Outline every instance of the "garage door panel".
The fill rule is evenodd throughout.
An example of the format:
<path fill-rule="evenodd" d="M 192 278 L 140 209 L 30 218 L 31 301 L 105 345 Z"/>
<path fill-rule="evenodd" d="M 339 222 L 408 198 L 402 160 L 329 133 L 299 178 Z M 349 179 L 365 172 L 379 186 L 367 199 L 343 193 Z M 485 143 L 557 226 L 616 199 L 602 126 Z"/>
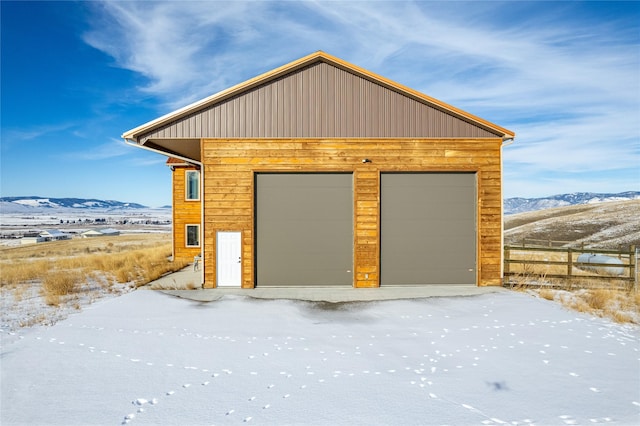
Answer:
<path fill-rule="evenodd" d="M 404 173 L 400 174 L 381 174 L 381 285 L 460 284 L 476 284 L 476 204 L 475 175 L 471 173 Z"/>
<path fill-rule="evenodd" d="M 258 174 L 256 180 L 256 242 L 257 286 L 351 286 L 353 278 L 352 270 L 353 258 L 353 225 L 352 174 L 310 174 L 291 173 L 287 174 Z"/>

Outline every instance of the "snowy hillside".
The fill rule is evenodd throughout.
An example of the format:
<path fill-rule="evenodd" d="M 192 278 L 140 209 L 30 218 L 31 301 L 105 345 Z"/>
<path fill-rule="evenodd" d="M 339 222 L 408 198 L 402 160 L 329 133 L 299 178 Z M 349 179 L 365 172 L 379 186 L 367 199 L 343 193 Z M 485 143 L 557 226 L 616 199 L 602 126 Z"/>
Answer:
<path fill-rule="evenodd" d="M 522 213 L 505 216 L 505 244 L 515 244 L 520 242 L 524 239 L 539 240 L 564 241 L 575 246 L 582 244 L 593 247 L 613 249 L 633 245 L 640 247 L 640 199 L 633 200 L 583 204 Z"/>
<path fill-rule="evenodd" d="M 640 191 L 628 191 L 621 193 L 614 194 L 608 193 L 600 193 L 582 192 L 578 193 L 562 194 L 541 198 L 508 198 L 504 200 L 504 212 L 506 215 L 566 206 L 588 204 L 594 204 L 612 201 L 622 201 L 640 199 Z"/>
<path fill-rule="evenodd" d="M 49 198 L 34 196 L 24 196 L 22 197 L 4 197 L 0 198 L 0 205 L 3 213 L 31 212 L 35 213 L 39 210 L 48 211 L 49 209 L 66 208 L 83 209 L 81 210 L 92 209 L 131 209 L 148 208 L 138 203 L 128 203 L 111 200 L 71 198 Z"/>

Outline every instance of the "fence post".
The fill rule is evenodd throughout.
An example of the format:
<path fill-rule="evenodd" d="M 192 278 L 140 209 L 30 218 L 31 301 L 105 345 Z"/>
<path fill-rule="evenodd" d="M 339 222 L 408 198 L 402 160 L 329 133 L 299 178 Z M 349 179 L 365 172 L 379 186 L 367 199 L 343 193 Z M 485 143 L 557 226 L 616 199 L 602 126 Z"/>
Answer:
<path fill-rule="evenodd" d="M 570 246 L 567 251 L 567 276 L 570 281 L 572 277 L 572 272 L 573 258 L 572 249 Z"/>
<path fill-rule="evenodd" d="M 630 281 L 634 287 L 635 290 L 637 290 L 637 258 L 636 260 L 637 252 L 635 244 L 630 246 L 629 261 L 629 265 Z"/>
<path fill-rule="evenodd" d="M 509 263 L 510 257 L 510 247 L 505 245 L 504 250 L 504 277 L 505 277 L 510 274 L 510 261 Z"/>

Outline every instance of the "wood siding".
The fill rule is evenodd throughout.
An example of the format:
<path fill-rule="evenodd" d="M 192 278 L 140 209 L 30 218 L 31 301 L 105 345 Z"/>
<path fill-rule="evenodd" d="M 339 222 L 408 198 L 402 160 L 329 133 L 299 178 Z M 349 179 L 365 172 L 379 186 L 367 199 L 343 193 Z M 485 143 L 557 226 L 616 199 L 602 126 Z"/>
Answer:
<path fill-rule="evenodd" d="M 173 250 L 174 258 L 179 259 L 193 260 L 194 256 L 200 254 L 203 248 L 202 241 L 200 241 L 200 247 L 186 247 L 186 225 L 201 225 L 201 201 L 187 201 L 185 196 L 186 182 L 186 170 L 197 170 L 197 167 L 188 167 L 182 166 L 175 167 L 172 172 L 173 204 L 172 208 L 173 218 Z"/>
<path fill-rule="evenodd" d="M 138 137 L 142 141 L 203 138 L 366 138 L 372 137 L 417 138 L 461 137 L 468 138 L 489 138 L 503 136 L 480 125 L 414 96 L 394 90 L 380 81 L 375 81 L 325 62 L 317 62 L 310 65 L 231 97 L 205 107 L 150 131 Z"/>
<path fill-rule="evenodd" d="M 500 269 L 501 259 L 501 138 L 393 139 L 367 139 L 203 139 L 202 146 L 204 212 L 206 217 L 202 241 L 205 257 L 205 287 L 214 287 L 216 280 L 215 236 L 217 231 L 241 231 L 243 236 L 242 249 L 242 288 L 253 288 L 255 284 L 254 174 L 260 172 L 351 172 L 354 178 L 354 287 L 378 287 L 380 274 L 380 172 L 397 172 L 456 171 L 477 173 L 478 285 L 501 285 Z M 372 162 L 362 163 L 365 158 Z"/>

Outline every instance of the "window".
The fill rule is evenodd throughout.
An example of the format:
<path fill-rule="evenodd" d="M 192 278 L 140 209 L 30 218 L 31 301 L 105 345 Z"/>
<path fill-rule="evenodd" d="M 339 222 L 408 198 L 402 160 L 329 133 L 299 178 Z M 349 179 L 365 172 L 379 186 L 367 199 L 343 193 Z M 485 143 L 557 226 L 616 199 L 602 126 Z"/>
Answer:
<path fill-rule="evenodd" d="M 199 188 L 200 184 L 200 175 L 199 171 L 193 170 L 187 170 L 185 176 L 185 196 L 186 200 L 196 200 L 196 201 L 200 199 L 200 192 Z"/>
<path fill-rule="evenodd" d="M 199 247 L 200 245 L 199 241 L 200 235 L 200 225 L 186 225 L 186 247 Z"/>

